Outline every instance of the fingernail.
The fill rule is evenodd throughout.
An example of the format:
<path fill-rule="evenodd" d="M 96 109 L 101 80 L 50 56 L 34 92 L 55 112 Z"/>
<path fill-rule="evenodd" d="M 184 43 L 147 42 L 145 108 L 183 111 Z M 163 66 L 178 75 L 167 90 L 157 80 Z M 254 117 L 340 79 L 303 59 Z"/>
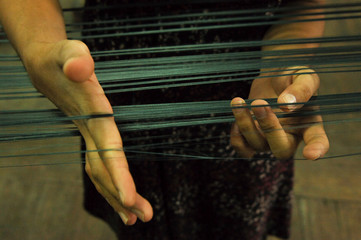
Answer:
<path fill-rule="evenodd" d="M 130 209 L 130 211 L 134 213 L 134 215 L 135 213 L 137 217 L 143 222 L 144 222 L 144 216 L 143 212 L 139 211 L 141 210 L 135 209 Z"/>
<path fill-rule="evenodd" d="M 118 213 L 124 224 L 127 224 L 128 220 L 128 219 L 127 215 L 122 212 L 118 212 Z"/>
<path fill-rule="evenodd" d="M 296 97 L 292 94 L 288 94 L 290 93 L 286 94 L 282 97 L 285 103 L 289 103 L 292 104 L 297 102 Z M 287 105 L 287 108 L 290 109 L 295 109 L 296 107 L 296 105 Z"/>
<path fill-rule="evenodd" d="M 253 110 L 254 114 L 255 115 L 257 119 L 264 119 L 267 115 L 267 113 L 265 107 L 255 107 L 258 108 Z"/>
<path fill-rule="evenodd" d="M 244 110 L 244 109 L 239 107 L 244 106 L 245 102 L 243 99 L 238 99 L 232 102 L 231 103 L 231 107 L 232 107 L 234 112 L 237 113 L 238 113 Z"/>

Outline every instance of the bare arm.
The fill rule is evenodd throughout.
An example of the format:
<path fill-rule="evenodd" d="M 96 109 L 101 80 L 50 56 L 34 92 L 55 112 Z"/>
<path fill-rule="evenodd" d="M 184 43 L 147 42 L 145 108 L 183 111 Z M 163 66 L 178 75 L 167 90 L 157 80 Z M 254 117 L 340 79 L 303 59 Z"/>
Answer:
<path fill-rule="evenodd" d="M 57 0 L 0 0 L 0 20 L 12 44 L 22 58 L 26 58 L 26 56 L 30 46 L 34 43 L 52 43 L 67 39 L 66 38 L 66 33 L 61 9 Z"/>
<path fill-rule="evenodd" d="M 290 23 L 286 24 L 274 25 L 269 29 L 264 38 L 264 40 L 294 39 L 307 38 L 315 38 L 323 36 L 324 28 L 324 21 L 323 20 L 319 21 L 299 22 Z M 318 47 L 318 44 L 312 43 L 307 44 L 291 45 L 264 46 L 261 50 L 282 50 L 300 48 L 305 48 Z M 322 9 L 308 9 L 310 10 L 298 11 L 294 14 L 309 13 L 320 13 L 320 15 L 302 16 L 291 18 L 285 20 L 302 20 L 319 18 L 323 18 Z M 324 4 L 324 0 L 304 0 L 291 3 L 289 6 L 300 6 L 298 5 L 307 6 L 319 6 Z"/>

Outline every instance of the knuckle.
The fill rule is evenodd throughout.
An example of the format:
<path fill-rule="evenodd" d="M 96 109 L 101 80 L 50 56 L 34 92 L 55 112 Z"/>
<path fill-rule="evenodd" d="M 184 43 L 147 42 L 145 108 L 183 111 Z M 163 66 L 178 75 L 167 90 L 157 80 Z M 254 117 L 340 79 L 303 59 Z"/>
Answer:
<path fill-rule="evenodd" d="M 128 195 L 124 200 L 122 203 L 123 206 L 127 208 L 133 207 L 135 205 L 136 201 L 135 194 L 134 196 L 130 195 Z"/>
<path fill-rule="evenodd" d="M 253 126 L 252 126 L 246 122 L 244 121 L 240 121 L 242 122 L 238 122 L 238 127 L 240 132 L 243 133 L 249 133 L 253 131 Z"/>
<path fill-rule="evenodd" d="M 274 123 L 271 121 L 259 121 L 260 126 L 263 132 L 266 133 L 270 133 L 276 130 L 275 127 Z"/>

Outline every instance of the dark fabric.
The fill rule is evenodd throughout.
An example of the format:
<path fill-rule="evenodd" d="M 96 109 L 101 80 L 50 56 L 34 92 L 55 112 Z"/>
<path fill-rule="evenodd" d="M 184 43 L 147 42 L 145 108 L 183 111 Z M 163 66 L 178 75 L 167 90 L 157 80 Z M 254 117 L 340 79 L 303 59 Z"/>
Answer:
<path fill-rule="evenodd" d="M 148 223 L 137 222 L 135 226 L 125 227 L 119 218 L 96 191 L 87 176 L 84 174 L 85 194 L 85 208 L 91 213 L 103 219 L 110 224 L 120 239 L 175 239 L 179 240 L 204 239 L 231 239 L 260 240 L 271 234 L 284 238 L 288 238 L 290 215 L 290 201 L 293 172 L 293 160 L 281 161 L 274 159 L 270 153 L 260 153 L 252 160 L 239 160 L 229 143 L 230 124 L 211 125 L 176 128 L 153 131 L 131 132 L 121 132 L 125 147 L 158 143 L 157 147 L 143 147 L 143 151 L 167 154 L 163 156 L 152 154 L 138 154 L 126 151 L 131 171 L 139 193 L 149 200 L 154 209 L 154 219 Z M 253 0 L 228 3 L 203 3 L 191 4 L 192 1 L 185 1 L 181 4 L 170 1 L 146 1 L 147 7 L 133 5 L 143 1 L 122 1 L 110 0 L 104 1 L 88 0 L 87 6 L 109 5 L 123 3 L 124 7 L 115 6 L 111 9 L 96 8 L 83 15 L 87 21 L 94 21 L 94 26 L 108 26 L 104 24 L 95 24 L 101 20 L 161 15 L 168 15 L 194 12 L 233 9 L 246 9 L 258 7 L 277 7 L 281 2 L 276 0 L 260 1 Z M 125 49 L 144 47 L 171 46 L 185 44 L 261 40 L 268 27 L 257 27 L 255 28 L 229 29 L 185 32 L 88 40 L 86 42 L 92 51 L 100 50 Z M 247 98 L 251 82 L 237 82 L 136 92 L 108 95 L 112 105 L 120 105 L 193 101 L 231 99 L 236 96 Z M 150 58 L 173 55 L 155 54 L 104 58 L 99 60 Z M 207 156 L 218 158 L 213 160 L 196 160 L 189 158 L 173 157 L 174 155 Z M 258 49 L 237 49 L 237 51 L 249 51 Z M 217 51 L 204 51 L 204 54 Z M 177 57 L 180 52 L 172 54 Z M 101 33 L 112 33 L 110 30 Z M 231 48 L 222 51 L 232 51 Z"/>

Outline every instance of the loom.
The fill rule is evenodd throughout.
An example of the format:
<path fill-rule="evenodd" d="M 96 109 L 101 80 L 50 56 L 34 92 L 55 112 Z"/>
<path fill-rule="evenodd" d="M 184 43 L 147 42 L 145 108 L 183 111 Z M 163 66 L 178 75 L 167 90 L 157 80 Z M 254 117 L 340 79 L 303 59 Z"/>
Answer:
<path fill-rule="evenodd" d="M 95 70 L 99 80 L 106 93 L 117 93 L 213 84 L 230 81 L 249 81 L 257 77 L 261 73 L 267 73 L 273 76 L 286 76 L 292 73 L 281 74 L 273 69 L 295 66 L 309 66 L 318 73 L 361 72 L 361 35 L 315 38 L 197 44 L 102 51 L 95 51 L 91 53 L 96 60 Z M 361 18 L 361 2 L 348 4 L 329 4 L 317 7 L 288 7 L 272 9 L 235 10 L 212 12 L 199 12 L 176 15 L 102 21 L 95 26 L 91 22 L 67 23 L 67 31 L 70 39 L 91 39 L 138 35 L 156 34 L 168 32 L 193 31 L 208 29 L 237 28 L 302 21 L 336 20 Z M 229 101 L 206 101 L 202 102 L 190 102 L 121 106 L 114 106 L 114 116 L 121 132 L 220 123 L 230 123 L 234 120 Z M 80 136 L 72 120 L 106 117 L 111 115 L 66 116 L 56 109 L 23 109 L 21 110 L 0 110 L 0 142 L 20 141 L 75 136 Z M 314 96 L 308 103 L 295 103 L 305 105 L 301 110 L 290 113 L 278 113 L 278 117 L 298 117 L 314 115 L 336 115 L 336 119 L 322 122 L 327 125 L 361 121 L 361 92 L 356 91 L 352 93 L 343 93 Z M 14 55 L 0 54 L 0 97 L 0 101 L 19 99 L 24 100 L 44 97 L 32 87 L 25 70 L 19 63 L 20 59 Z M 0 149 L 0 168 L 39 165 L 52 165 L 51 155 L 64 155 L 67 161 L 54 164 L 71 164 L 80 162 L 65 156 L 87 151 L 50 151 L 41 155 L 49 156 L 49 161 L 34 165 L 31 159 L 38 154 L 19 154 Z M 237 52 L 238 48 L 277 45 L 305 44 L 303 43 L 327 43 L 327 46 L 316 48 L 264 51 Z M 216 156 L 197 155 L 179 156 L 175 154 L 166 156 L 160 160 L 183 158 L 189 160 L 213 160 Z M 173 53 L 178 52 L 177 57 L 161 57 L 150 60 L 144 56 L 148 53 Z M 159 154 L 155 152 L 143 151 L 143 145 L 125 147 L 125 151 L 144 154 Z M 130 56 L 141 55 L 139 59 L 106 61 L 102 59 L 111 56 Z M 225 48 L 234 50 L 226 53 L 208 53 L 206 58 L 197 52 Z M 323 13 L 309 13 L 293 15 L 289 12 L 308 9 L 323 9 Z M 350 153 L 323 157 L 336 158 L 361 155 L 361 150 Z M 24 158 L 23 164 L 15 164 L 3 163 L 14 158 Z M 281 20 L 293 16 L 309 16 L 308 20 Z M 65 12 L 86 12 L 88 8 L 64 9 Z M 266 99 L 273 108 L 280 108 L 275 99 Z M 288 128 L 302 128 L 310 124 L 321 124 L 311 122 L 306 124 L 295 126 L 288 126 Z M 0 43 L 7 43 L 4 33 L 0 33 Z M 118 23 L 115 27 L 99 27 L 100 25 Z M 198 16 L 200 20 L 184 20 L 191 16 Z M 346 118 L 344 113 L 354 113 L 353 118 Z M 89 34 L 80 36 L 81 31 Z M 115 33 L 105 33 L 108 29 Z M 101 152 L 115 149 L 102 149 Z M 240 161 L 248 159 L 233 158 Z M 183 142 L 192 142 L 191 138 Z M 141 123 L 136 119 L 143 119 Z M 312 109 L 306 106 L 315 106 Z M 304 67 L 298 69 L 308 70 Z M 83 26 L 88 26 L 84 31 Z M 166 136 L 154 136 L 160 138 Z M 45 148 L 50 146 L 39 146 Z"/>

